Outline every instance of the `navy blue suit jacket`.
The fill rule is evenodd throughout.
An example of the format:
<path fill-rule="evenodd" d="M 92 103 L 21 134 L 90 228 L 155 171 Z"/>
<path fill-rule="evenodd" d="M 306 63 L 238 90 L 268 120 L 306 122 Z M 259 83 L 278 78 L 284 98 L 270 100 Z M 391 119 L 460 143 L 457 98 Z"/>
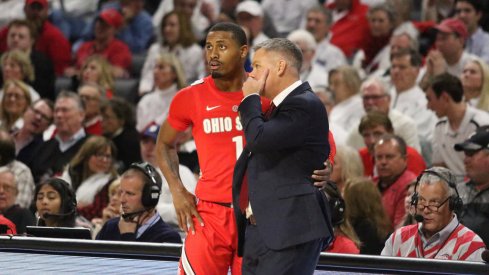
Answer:
<path fill-rule="evenodd" d="M 311 90 L 309 83 L 303 83 L 291 92 L 272 113 L 267 122 L 261 112 L 261 105 L 259 96 L 250 96 L 244 99 L 238 108 L 247 144 L 236 164 L 233 179 L 233 203 L 238 229 L 238 254 L 242 256 L 246 218 L 239 207 L 240 195 L 243 177 L 246 173 L 249 189 L 249 198 L 259 233 L 267 246 L 272 249 L 276 250 L 322 238 L 330 237 L 332 233 L 330 221 L 324 210 L 326 200 L 324 194 L 313 186 L 312 174 L 313 170 L 324 168 L 324 161 L 329 157 L 328 120 L 324 106 Z"/>

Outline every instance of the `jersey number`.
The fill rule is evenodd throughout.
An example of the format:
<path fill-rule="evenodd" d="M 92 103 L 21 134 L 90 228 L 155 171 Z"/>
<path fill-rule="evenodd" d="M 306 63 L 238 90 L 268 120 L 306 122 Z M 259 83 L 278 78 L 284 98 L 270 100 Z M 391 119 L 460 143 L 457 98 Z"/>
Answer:
<path fill-rule="evenodd" d="M 232 138 L 232 140 L 235 144 L 236 148 L 236 159 L 238 159 L 241 154 L 243 150 L 243 136 L 236 136 Z"/>

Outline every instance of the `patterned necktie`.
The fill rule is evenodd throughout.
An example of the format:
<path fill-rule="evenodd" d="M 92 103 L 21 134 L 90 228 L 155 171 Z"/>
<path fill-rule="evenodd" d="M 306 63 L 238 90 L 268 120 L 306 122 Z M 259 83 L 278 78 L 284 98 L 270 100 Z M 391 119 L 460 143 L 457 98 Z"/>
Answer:
<path fill-rule="evenodd" d="M 272 104 L 271 102 L 269 109 L 265 112 L 264 117 L 266 120 L 270 120 L 269 119 L 272 113 L 276 108 L 276 106 L 273 102 L 272 100 Z"/>

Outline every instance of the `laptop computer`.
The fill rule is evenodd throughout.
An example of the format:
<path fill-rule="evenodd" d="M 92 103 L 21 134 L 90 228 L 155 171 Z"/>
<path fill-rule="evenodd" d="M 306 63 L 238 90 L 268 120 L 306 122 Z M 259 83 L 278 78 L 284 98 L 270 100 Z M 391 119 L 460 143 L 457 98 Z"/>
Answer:
<path fill-rule="evenodd" d="M 86 228 L 78 227 L 74 228 L 68 227 L 55 227 L 33 226 L 27 226 L 26 229 L 27 236 L 41 237 L 52 238 L 58 238 L 81 239 L 91 239 L 91 233 L 90 229 Z"/>

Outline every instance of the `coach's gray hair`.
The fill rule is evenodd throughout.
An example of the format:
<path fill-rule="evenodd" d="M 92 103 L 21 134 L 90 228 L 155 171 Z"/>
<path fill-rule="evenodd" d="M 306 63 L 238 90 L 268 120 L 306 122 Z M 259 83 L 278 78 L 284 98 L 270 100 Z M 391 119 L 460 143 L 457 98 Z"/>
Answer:
<path fill-rule="evenodd" d="M 303 57 L 301 51 L 294 43 L 287 39 L 283 38 L 273 38 L 260 43 L 252 48 L 256 51 L 260 49 L 264 49 L 268 52 L 276 52 L 281 53 L 284 58 L 291 64 L 291 66 L 296 68 L 299 73 L 302 63 Z"/>
<path fill-rule="evenodd" d="M 78 94 L 72 91 L 61 91 L 56 98 L 56 102 L 57 101 L 62 98 L 70 98 L 75 101 L 75 102 L 77 106 L 80 111 L 84 111 L 85 109 L 84 103 L 83 102 Z"/>

